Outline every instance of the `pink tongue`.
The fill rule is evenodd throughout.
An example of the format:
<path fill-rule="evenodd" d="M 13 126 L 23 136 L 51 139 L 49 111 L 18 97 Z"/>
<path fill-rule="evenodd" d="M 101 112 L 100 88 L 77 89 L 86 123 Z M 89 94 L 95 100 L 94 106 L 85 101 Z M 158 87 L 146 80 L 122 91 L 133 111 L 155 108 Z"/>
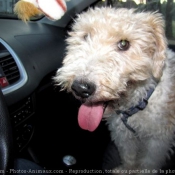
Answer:
<path fill-rule="evenodd" d="M 100 104 L 92 106 L 81 105 L 79 111 L 78 116 L 78 120 L 79 126 L 83 129 L 91 131 L 94 131 L 98 126 L 102 118 L 103 114 L 103 104 Z"/>

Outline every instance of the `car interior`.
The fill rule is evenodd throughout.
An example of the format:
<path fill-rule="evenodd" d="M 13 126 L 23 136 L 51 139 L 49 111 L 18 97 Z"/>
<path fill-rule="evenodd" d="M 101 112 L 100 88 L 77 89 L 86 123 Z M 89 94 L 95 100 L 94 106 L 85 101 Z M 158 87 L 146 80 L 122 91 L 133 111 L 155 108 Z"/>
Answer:
<path fill-rule="evenodd" d="M 72 23 L 77 14 L 87 10 L 90 7 L 113 6 L 118 8 L 122 7 L 133 8 L 137 8 L 140 10 L 158 10 L 165 15 L 166 22 L 166 34 L 168 38 L 169 47 L 175 51 L 175 30 L 173 30 L 175 23 L 175 12 L 172 10 L 175 9 L 175 5 L 174 1 L 146 0 L 148 1 L 134 0 L 136 1 L 112 0 L 105 1 L 99 0 L 72 0 L 66 1 L 67 7 L 67 11 L 63 17 L 59 20 L 53 21 L 44 16 L 40 16 L 25 22 L 17 18 L 13 13 L 13 3 L 11 9 L 6 7 L 5 12 L 1 6 L 7 2 L 18 2 L 12 1 L 0 0 L 0 83 L 2 91 L 0 95 L 0 169 L 4 169 L 6 175 L 6 170 L 13 167 L 13 160 L 19 158 L 27 159 L 32 161 L 48 170 L 60 170 L 77 169 L 88 169 L 101 170 L 104 154 L 110 141 L 110 135 L 105 121 L 102 121 L 99 127 L 93 132 L 86 131 L 81 129 L 78 124 L 77 117 L 80 102 L 71 94 L 61 90 L 59 86 L 54 83 L 53 78 L 56 73 L 57 69 L 61 67 L 63 59 L 66 53 L 65 49 L 66 45 L 65 40 L 71 28 Z M 69 165 L 64 160 L 65 156 L 71 157 L 75 158 L 76 162 Z M 172 158 L 171 167 L 175 167 L 175 159 Z"/>

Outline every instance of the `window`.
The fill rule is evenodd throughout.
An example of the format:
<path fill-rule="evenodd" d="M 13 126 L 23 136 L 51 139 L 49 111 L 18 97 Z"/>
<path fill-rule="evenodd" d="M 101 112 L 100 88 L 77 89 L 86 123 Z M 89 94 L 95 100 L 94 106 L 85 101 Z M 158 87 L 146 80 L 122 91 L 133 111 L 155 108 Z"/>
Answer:
<path fill-rule="evenodd" d="M 13 0 L 0 0 L 0 13 L 3 13 L 1 12 L 6 13 L 13 13 L 13 5 L 17 2 Z"/>

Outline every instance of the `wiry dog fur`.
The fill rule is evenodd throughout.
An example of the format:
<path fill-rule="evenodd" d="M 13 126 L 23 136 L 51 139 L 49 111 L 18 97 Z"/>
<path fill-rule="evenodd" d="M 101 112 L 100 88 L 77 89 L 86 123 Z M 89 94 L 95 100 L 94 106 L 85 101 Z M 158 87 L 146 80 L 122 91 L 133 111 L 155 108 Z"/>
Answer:
<path fill-rule="evenodd" d="M 107 120 L 112 139 L 118 148 L 122 163 L 121 167 L 116 167 L 116 170 L 142 170 L 146 169 L 151 170 L 155 169 L 159 170 L 165 162 L 169 151 L 174 144 L 175 122 L 175 54 L 167 48 L 167 42 L 164 31 L 164 20 L 161 14 L 149 12 L 136 12 L 132 9 L 115 9 L 106 7 L 100 8 L 90 9 L 77 17 L 67 40 L 67 52 L 62 67 L 58 70 L 54 80 L 60 85 L 69 92 L 73 93 L 77 99 L 82 100 L 85 105 L 92 105 L 98 103 L 107 102 L 108 104 L 104 112 L 103 117 Z M 123 113 L 117 114 L 117 110 L 125 111 L 138 104 L 138 102 L 146 97 L 147 92 L 150 88 L 154 88 L 154 92 L 149 99 L 146 108 L 137 112 L 129 118 L 127 123 L 136 131 L 136 135 L 125 126 L 121 119 Z M 75 80 L 82 82 L 93 82 L 95 85 L 95 92 L 86 98 L 82 98 L 70 88 Z M 118 45 L 121 40 L 125 40 L 129 41 L 129 48 L 125 50 L 121 50 Z"/>

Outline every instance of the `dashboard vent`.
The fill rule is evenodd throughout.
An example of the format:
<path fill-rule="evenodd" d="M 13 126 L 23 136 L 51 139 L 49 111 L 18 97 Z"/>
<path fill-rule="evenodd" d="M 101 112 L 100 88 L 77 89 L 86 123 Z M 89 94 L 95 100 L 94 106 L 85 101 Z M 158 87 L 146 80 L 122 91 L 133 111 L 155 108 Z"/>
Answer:
<path fill-rule="evenodd" d="M 4 53 L 4 56 L 0 58 L 0 65 L 3 71 L 5 76 L 8 81 L 8 82 L 10 85 L 16 82 L 20 79 L 20 73 L 17 65 L 14 59 L 9 52 L 5 52 L 7 53 Z"/>
<path fill-rule="evenodd" d="M 12 48 L 2 39 L 0 37 L 0 86 L 2 87 L 2 91 L 4 95 L 11 93 L 20 88 L 26 83 L 28 79 L 26 71 L 24 67 L 19 58 Z"/>

